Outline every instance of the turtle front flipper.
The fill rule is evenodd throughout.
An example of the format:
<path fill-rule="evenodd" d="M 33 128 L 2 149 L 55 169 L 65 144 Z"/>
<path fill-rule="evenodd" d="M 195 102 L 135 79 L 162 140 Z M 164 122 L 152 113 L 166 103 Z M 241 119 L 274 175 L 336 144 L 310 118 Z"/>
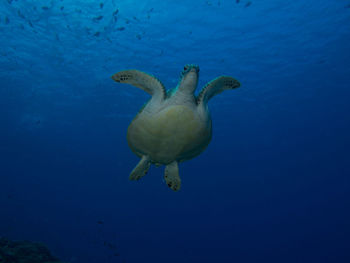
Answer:
<path fill-rule="evenodd" d="M 164 178 L 166 182 L 166 183 L 173 191 L 177 191 L 180 189 L 181 185 L 181 180 L 179 176 L 179 172 L 178 165 L 177 161 L 175 161 L 165 166 L 165 173 Z"/>
<path fill-rule="evenodd" d="M 151 95 L 155 97 L 159 97 L 160 99 L 164 99 L 166 94 L 166 91 L 164 85 L 156 78 L 144 72 L 136 70 L 124 70 L 126 71 L 121 71 L 114 74 L 111 78 L 116 82 L 129 84 L 139 88 L 145 91 Z"/>
<path fill-rule="evenodd" d="M 136 166 L 132 171 L 129 177 L 130 180 L 138 180 L 144 176 L 148 171 L 150 167 L 151 161 L 149 157 L 144 155 Z"/>
<path fill-rule="evenodd" d="M 228 76 L 221 76 L 211 81 L 202 89 L 197 98 L 197 104 L 199 105 L 204 103 L 205 104 L 213 97 L 218 94 L 224 91 L 225 90 L 234 89 L 240 87 L 240 82 L 233 78 Z"/>

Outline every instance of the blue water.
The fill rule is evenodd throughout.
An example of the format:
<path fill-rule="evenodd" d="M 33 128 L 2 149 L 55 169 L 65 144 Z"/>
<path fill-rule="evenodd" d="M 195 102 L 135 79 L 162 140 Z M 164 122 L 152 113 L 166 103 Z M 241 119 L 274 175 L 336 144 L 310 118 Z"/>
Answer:
<path fill-rule="evenodd" d="M 71 263 L 148 262 L 156 263 L 307 262 L 350 262 L 350 0 L 311 0 L 307 1 L 257 0 L 124 1 L 58 0 L 0 0 L 0 236 L 43 242 L 61 259 Z M 167 88 L 176 87 L 182 67 L 188 63 L 196 63 L 201 67 L 198 91 L 209 81 L 220 75 L 234 76 L 242 83 L 241 88 L 223 93 L 210 100 L 209 105 L 213 121 L 213 138 L 206 151 L 194 159 L 180 164 L 182 187 L 179 192 L 172 192 L 163 181 L 163 168 L 152 167 L 147 175 L 138 182 L 128 181 L 129 173 L 140 159 L 127 147 L 126 130 L 133 117 L 150 96 L 139 89 L 113 82 L 109 77 L 119 70 L 135 68 L 157 76 Z"/>

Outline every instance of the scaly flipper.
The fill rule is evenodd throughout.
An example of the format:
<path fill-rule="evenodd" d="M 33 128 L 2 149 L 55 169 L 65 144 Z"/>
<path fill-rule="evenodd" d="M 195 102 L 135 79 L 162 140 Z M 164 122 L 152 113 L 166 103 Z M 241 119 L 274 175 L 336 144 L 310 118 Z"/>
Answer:
<path fill-rule="evenodd" d="M 211 81 L 202 89 L 197 98 L 197 103 L 198 105 L 204 103 L 206 104 L 212 97 L 224 91 L 224 90 L 233 89 L 240 87 L 240 82 L 235 79 L 231 77 L 227 76 L 221 76 Z"/>
<path fill-rule="evenodd" d="M 165 173 L 164 178 L 166 182 L 166 183 L 173 191 L 177 191 L 180 189 L 181 185 L 181 180 L 179 176 L 179 172 L 178 165 L 177 161 L 175 161 L 165 166 Z"/>
<path fill-rule="evenodd" d="M 137 165 L 132 171 L 129 177 L 130 180 L 138 180 L 144 176 L 147 172 L 150 166 L 151 162 L 149 157 L 144 155 L 141 159 Z"/>
<path fill-rule="evenodd" d="M 124 70 L 126 71 L 121 71 L 112 75 L 112 79 L 117 82 L 129 84 L 139 88 L 145 91 L 151 95 L 154 96 L 161 98 L 159 99 L 164 99 L 166 94 L 166 92 L 165 88 L 161 82 L 156 78 L 144 72 L 136 70 Z"/>

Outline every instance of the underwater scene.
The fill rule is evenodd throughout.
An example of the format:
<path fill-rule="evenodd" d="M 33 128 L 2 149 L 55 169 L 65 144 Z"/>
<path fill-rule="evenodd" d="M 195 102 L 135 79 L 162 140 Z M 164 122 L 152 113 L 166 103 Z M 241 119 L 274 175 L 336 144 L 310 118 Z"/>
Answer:
<path fill-rule="evenodd" d="M 138 263 L 142 262 L 159 263 L 253 263 L 257 262 L 280 263 L 349 263 L 350 256 L 350 0 L 308 0 L 304 1 L 260 0 L 143 0 L 0 0 L 0 263 Z"/>

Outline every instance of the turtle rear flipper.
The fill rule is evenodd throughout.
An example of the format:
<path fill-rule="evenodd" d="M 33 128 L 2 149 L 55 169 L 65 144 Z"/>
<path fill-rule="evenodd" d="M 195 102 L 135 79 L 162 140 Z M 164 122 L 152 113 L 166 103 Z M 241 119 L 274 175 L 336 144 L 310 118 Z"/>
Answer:
<path fill-rule="evenodd" d="M 138 180 L 144 176 L 145 175 L 146 175 L 150 167 L 151 162 L 149 157 L 144 155 L 136 166 L 132 171 L 129 177 L 130 180 Z"/>
<path fill-rule="evenodd" d="M 166 90 L 164 86 L 158 79 L 153 76 L 141 71 L 137 70 L 124 70 L 126 71 L 121 71 L 114 74 L 111 78 L 116 82 L 129 84 L 139 88 L 145 91 L 154 97 L 156 97 L 162 100 L 164 100 L 166 96 Z"/>
<path fill-rule="evenodd" d="M 204 103 L 206 104 L 211 98 L 225 90 L 234 89 L 240 87 L 240 82 L 233 78 L 228 76 L 221 76 L 211 81 L 202 89 L 197 98 L 197 104 L 199 105 Z"/>
<path fill-rule="evenodd" d="M 179 176 L 179 172 L 178 165 L 177 161 L 175 161 L 165 166 L 165 173 L 164 178 L 166 182 L 166 183 L 173 191 L 177 191 L 180 189 L 181 185 L 181 180 Z"/>

